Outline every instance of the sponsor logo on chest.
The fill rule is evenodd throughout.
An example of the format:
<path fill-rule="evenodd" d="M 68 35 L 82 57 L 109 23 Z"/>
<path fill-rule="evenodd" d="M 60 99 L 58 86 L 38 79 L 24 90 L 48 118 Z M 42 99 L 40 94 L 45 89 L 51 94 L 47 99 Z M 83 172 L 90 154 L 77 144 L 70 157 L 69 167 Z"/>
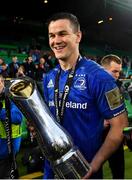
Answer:
<path fill-rule="evenodd" d="M 68 102 L 66 102 L 65 106 L 67 107 L 65 108 L 78 109 L 87 109 L 87 102 L 83 103 L 79 103 L 70 101 Z M 49 106 L 51 107 L 55 106 L 55 104 L 53 100 L 51 101 L 49 101 Z M 59 102 L 59 104 L 60 104 L 60 103 Z"/>

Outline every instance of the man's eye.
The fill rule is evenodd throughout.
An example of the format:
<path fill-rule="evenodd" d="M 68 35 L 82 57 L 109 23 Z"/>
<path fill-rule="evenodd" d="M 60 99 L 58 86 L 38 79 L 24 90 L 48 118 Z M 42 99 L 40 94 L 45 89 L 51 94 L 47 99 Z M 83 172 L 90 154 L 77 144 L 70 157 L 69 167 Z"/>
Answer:
<path fill-rule="evenodd" d="M 49 35 L 49 38 L 53 38 L 55 36 L 53 35 Z"/>
<path fill-rule="evenodd" d="M 113 73 L 117 73 L 119 72 L 115 70 L 114 72 L 113 70 Z"/>
<path fill-rule="evenodd" d="M 68 34 L 64 33 L 61 33 L 60 36 L 66 36 Z"/>

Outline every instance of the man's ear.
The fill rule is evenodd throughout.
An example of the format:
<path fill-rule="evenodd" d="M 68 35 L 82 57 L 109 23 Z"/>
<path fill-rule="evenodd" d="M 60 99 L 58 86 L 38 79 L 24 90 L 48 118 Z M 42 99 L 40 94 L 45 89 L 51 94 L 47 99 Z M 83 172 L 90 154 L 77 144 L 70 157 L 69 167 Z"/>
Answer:
<path fill-rule="evenodd" d="M 77 43 L 80 43 L 82 37 L 82 33 L 83 32 L 79 31 L 76 33 L 77 37 Z"/>

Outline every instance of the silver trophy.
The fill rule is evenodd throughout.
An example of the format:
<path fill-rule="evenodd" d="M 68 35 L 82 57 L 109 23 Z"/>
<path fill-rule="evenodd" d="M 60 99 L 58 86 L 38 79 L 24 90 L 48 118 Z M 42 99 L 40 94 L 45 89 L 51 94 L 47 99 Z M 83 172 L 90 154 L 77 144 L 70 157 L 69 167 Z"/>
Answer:
<path fill-rule="evenodd" d="M 49 160 L 52 167 L 57 177 L 57 178 L 64 179 L 81 179 L 88 172 L 90 167 L 88 163 L 82 155 L 78 148 L 74 146 L 71 138 L 67 131 L 58 123 L 57 122 L 54 117 L 51 113 L 48 107 L 45 103 L 37 88 L 35 81 L 33 79 L 26 77 L 22 78 L 18 78 L 11 81 L 9 82 L 7 87 L 5 91 L 5 93 L 9 98 L 13 100 L 13 101 L 23 113 L 26 118 L 31 121 L 36 131 L 36 137 L 39 145 L 45 157 Z"/>

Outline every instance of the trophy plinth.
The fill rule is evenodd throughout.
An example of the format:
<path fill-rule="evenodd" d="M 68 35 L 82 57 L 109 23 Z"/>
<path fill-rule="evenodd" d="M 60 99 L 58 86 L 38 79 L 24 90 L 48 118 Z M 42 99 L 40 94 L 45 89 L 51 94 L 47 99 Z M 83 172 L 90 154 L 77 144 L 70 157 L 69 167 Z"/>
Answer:
<path fill-rule="evenodd" d="M 84 158 L 78 149 L 71 149 L 70 151 L 61 158 L 55 162 L 54 163 L 53 167 L 54 171 L 58 177 L 58 178 L 63 179 L 80 179 L 85 176 L 88 171 L 89 171 L 90 167 L 88 163 Z"/>

